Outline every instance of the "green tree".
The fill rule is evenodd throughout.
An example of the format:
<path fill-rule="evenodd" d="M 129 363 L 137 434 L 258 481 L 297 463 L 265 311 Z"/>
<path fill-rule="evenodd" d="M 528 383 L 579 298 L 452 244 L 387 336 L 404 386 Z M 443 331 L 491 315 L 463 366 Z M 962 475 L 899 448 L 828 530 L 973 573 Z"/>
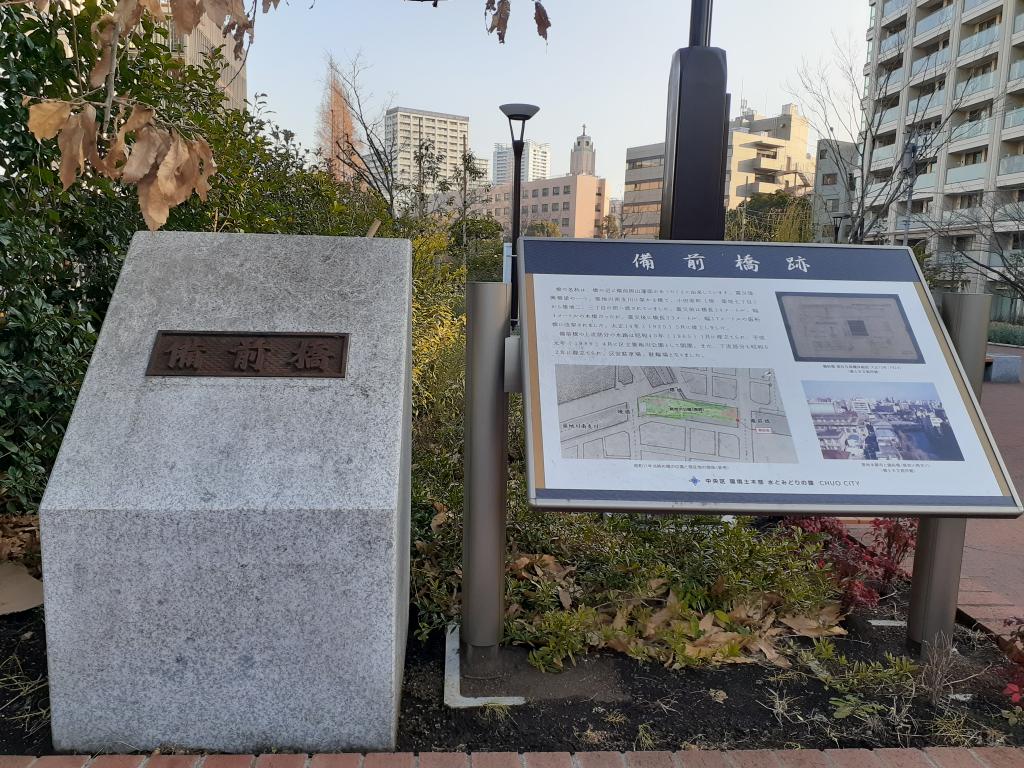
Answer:
<path fill-rule="evenodd" d="M 526 226 L 523 233 L 525 236 L 538 237 L 547 237 L 551 238 L 560 237 L 560 231 L 558 226 L 551 221 L 541 220 L 531 222 Z"/>

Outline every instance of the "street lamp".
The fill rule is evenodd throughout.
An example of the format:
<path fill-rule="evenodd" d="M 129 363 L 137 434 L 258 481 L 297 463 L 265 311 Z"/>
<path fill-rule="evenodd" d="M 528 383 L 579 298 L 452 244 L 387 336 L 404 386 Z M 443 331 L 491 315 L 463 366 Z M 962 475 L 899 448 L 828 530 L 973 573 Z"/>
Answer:
<path fill-rule="evenodd" d="M 500 110 L 508 118 L 512 140 L 514 160 L 513 176 L 512 239 L 511 282 L 511 322 L 514 327 L 518 322 L 518 273 L 517 269 L 518 245 L 521 223 L 521 181 L 522 159 L 525 145 L 524 141 L 525 123 L 540 111 L 538 106 L 518 103 L 500 105 Z M 519 134 L 517 139 L 515 126 L 519 122 Z"/>
<path fill-rule="evenodd" d="M 834 229 L 834 243 L 839 244 L 839 237 L 843 220 L 851 218 L 850 214 L 843 213 L 841 214 L 833 214 L 831 217 L 833 221 Z"/>

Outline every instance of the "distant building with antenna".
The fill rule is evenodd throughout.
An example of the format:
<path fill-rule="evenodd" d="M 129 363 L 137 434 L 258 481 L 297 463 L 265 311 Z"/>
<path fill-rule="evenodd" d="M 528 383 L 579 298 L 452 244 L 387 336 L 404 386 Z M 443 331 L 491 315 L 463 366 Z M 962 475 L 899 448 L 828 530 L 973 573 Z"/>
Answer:
<path fill-rule="evenodd" d="M 575 143 L 571 152 L 569 174 L 574 176 L 583 175 L 596 175 L 596 152 L 592 138 L 586 133 L 586 124 L 584 124 L 582 134 L 576 138 Z"/>

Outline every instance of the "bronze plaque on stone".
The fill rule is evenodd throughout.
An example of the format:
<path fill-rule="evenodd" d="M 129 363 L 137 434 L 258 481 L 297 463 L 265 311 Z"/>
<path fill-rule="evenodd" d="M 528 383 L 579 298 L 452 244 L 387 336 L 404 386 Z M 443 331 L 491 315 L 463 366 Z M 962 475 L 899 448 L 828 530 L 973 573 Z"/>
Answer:
<path fill-rule="evenodd" d="M 162 331 L 157 333 L 145 376 L 279 377 L 312 378 L 344 378 L 349 334 Z"/>

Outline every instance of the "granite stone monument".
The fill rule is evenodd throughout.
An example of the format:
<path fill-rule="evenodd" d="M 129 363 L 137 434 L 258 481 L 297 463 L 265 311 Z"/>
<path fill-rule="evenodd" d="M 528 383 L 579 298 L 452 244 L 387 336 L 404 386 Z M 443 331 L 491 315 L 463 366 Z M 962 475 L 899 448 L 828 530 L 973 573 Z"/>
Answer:
<path fill-rule="evenodd" d="M 182 233 L 139 233 L 133 240 L 42 503 L 41 520 L 53 738 L 58 750 L 92 752 L 169 748 L 250 753 L 260 750 L 332 751 L 393 749 L 395 743 L 407 628 L 410 503 L 411 249 L 408 240 Z"/>

